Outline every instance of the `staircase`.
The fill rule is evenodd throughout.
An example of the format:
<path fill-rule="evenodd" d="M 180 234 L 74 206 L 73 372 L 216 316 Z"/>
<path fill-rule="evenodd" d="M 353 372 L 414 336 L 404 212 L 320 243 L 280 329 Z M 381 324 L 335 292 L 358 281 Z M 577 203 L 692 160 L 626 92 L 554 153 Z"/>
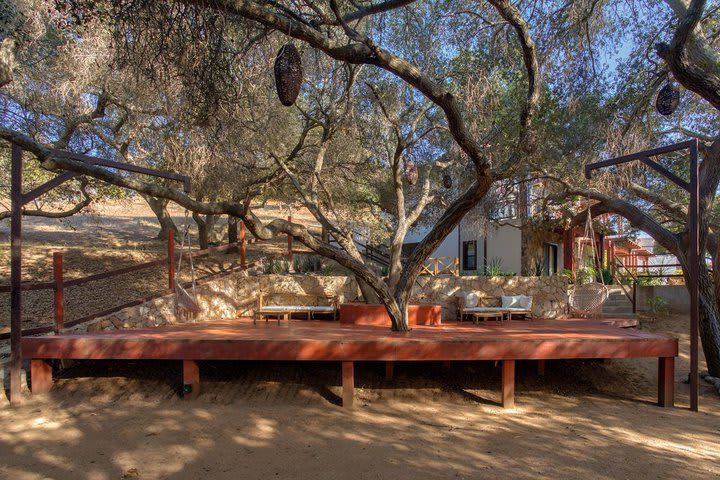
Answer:
<path fill-rule="evenodd" d="M 621 286 L 617 285 L 608 285 L 609 296 L 603 306 L 603 316 L 609 318 L 636 318 L 636 314 L 633 311 L 632 304 L 623 291 Z"/>

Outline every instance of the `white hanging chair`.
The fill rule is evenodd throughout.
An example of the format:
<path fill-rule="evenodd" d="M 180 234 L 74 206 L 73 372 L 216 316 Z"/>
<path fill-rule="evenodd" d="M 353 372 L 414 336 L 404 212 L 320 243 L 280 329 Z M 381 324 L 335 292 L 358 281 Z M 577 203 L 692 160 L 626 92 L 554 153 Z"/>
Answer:
<path fill-rule="evenodd" d="M 180 254 L 178 260 L 176 277 L 174 281 L 176 304 L 176 314 L 190 313 L 193 314 L 200 313 L 202 310 L 197 302 L 196 289 L 195 290 L 196 282 L 193 260 L 189 238 L 189 211 L 185 209 L 185 224 L 183 232 L 181 236 Z M 187 246 L 187 253 L 189 261 L 191 276 L 191 288 L 192 294 L 187 291 L 181 284 L 178 278 L 180 274 L 182 265 L 183 251 L 185 246 Z"/>
<path fill-rule="evenodd" d="M 575 283 L 572 291 L 569 296 L 569 303 L 571 314 L 577 315 L 582 317 L 601 318 L 603 306 L 609 296 L 609 292 L 604 282 L 604 277 L 601 272 L 599 276 L 601 281 L 593 280 L 587 283 L 579 284 Z M 588 206 L 587 212 L 588 214 L 585 227 L 585 238 L 589 237 L 594 256 L 597 261 L 597 265 L 602 265 L 595 243 L 595 233 L 593 228 L 590 207 Z M 580 245 L 580 259 L 583 258 L 583 244 Z"/>

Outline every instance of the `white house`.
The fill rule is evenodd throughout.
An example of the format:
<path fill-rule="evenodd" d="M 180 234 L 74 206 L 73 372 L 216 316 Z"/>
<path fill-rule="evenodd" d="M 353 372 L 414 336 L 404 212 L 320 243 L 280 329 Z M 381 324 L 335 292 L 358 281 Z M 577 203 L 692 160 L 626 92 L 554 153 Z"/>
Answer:
<path fill-rule="evenodd" d="M 525 186 L 517 189 L 517 194 L 505 195 L 506 201 L 499 204 L 493 213 L 493 219 L 497 222 L 482 222 L 476 220 L 480 217 L 479 210 L 469 213 L 434 252 L 432 257 L 457 257 L 459 261 L 459 270 L 466 272 L 476 272 L 480 275 L 500 271 L 517 275 L 553 275 L 563 271 L 563 233 L 554 231 L 540 232 L 520 228 L 522 224 L 522 217 L 532 215 L 531 189 Z M 408 253 L 429 233 L 429 227 L 412 229 L 408 234 L 405 241 L 404 250 Z M 521 197 L 529 200 L 520 201 Z"/>

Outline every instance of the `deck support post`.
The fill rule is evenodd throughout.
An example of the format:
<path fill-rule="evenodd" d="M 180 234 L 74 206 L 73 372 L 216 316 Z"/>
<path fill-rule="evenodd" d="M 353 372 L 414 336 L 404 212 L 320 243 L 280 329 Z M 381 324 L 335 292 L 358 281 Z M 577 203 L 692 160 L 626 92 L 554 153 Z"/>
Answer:
<path fill-rule="evenodd" d="M 393 379 L 395 362 L 393 361 L 386 361 L 385 364 L 385 379 L 386 381 L 390 381 Z"/>
<path fill-rule="evenodd" d="M 192 360 L 183 360 L 183 398 L 188 399 L 194 399 L 199 395 L 200 389 L 200 382 L 199 367 L 196 361 Z"/>
<path fill-rule="evenodd" d="M 31 359 L 31 390 L 32 394 L 44 394 L 49 392 L 52 386 L 52 367 L 50 363 L 43 359 Z"/>
<path fill-rule="evenodd" d="M 502 408 L 514 408 L 515 404 L 514 398 L 515 390 L 515 360 L 502 360 Z"/>
<path fill-rule="evenodd" d="M 537 372 L 539 376 L 545 376 L 546 360 L 542 359 L 538 360 L 537 367 Z"/>
<path fill-rule="evenodd" d="M 674 357 L 660 357 L 658 360 L 658 406 L 668 408 L 674 406 Z"/>
<path fill-rule="evenodd" d="M 354 392 L 354 366 L 352 361 L 342 361 L 342 406 L 345 408 L 353 408 Z"/>

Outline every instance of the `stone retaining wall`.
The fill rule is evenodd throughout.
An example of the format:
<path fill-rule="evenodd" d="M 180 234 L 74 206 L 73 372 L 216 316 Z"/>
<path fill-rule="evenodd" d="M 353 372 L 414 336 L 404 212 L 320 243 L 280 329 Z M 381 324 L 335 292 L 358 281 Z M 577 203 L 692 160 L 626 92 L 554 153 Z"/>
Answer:
<path fill-rule="evenodd" d="M 344 276 L 322 276 L 302 274 L 264 275 L 249 276 L 245 271 L 197 286 L 198 303 L 204 312 L 193 318 L 176 318 L 174 295 L 169 295 L 146 302 L 68 329 L 68 331 L 92 331 L 128 328 L 154 327 L 163 325 L 252 315 L 258 303 L 260 293 L 269 296 L 288 296 L 297 295 L 320 296 L 333 295 L 338 297 L 340 303 L 358 301 L 359 292 L 355 278 Z M 412 291 L 411 302 L 416 303 L 442 305 L 442 321 L 457 319 L 457 297 L 464 291 L 476 291 L 481 297 L 481 304 L 485 306 L 499 306 L 501 295 L 525 294 L 534 296 L 533 313 L 536 317 L 555 318 L 563 316 L 567 309 L 567 285 L 565 277 L 463 277 L 440 276 L 436 277 L 420 277 Z"/>
<path fill-rule="evenodd" d="M 457 299 L 464 292 L 474 291 L 480 296 L 480 306 L 501 306 L 501 295 L 526 295 L 533 296 L 533 316 L 544 318 L 560 318 L 566 315 L 568 304 L 567 279 L 561 276 L 545 277 L 527 277 L 505 276 L 492 277 L 480 276 L 466 276 L 456 277 L 450 276 L 430 277 L 424 276 L 418 278 L 412 292 L 413 302 L 441 304 L 443 308 L 442 321 L 457 319 L 458 309 Z"/>

